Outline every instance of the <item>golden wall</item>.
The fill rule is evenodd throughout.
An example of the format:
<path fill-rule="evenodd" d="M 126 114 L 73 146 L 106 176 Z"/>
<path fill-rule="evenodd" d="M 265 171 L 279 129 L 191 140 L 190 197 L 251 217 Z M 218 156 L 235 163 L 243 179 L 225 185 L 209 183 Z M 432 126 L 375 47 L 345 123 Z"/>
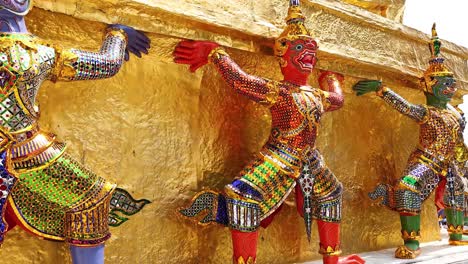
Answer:
<path fill-rule="evenodd" d="M 405 4 L 406 0 L 341 0 L 344 2 L 358 7 L 363 8 L 371 12 L 385 17 L 397 21 L 402 22 L 405 8 Z"/>
<path fill-rule="evenodd" d="M 69 143 L 69 151 L 99 174 L 113 179 L 139 197 L 144 197 L 154 201 L 121 227 L 112 230 L 113 236 L 106 245 L 106 263 L 230 263 L 231 245 L 228 229 L 214 226 L 202 228 L 176 216 L 177 208 L 186 204 L 193 195 L 205 187 L 220 189 L 232 179 L 266 139 L 269 131 L 269 114 L 265 109 L 236 94 L 225 85 L 211 66 L 205 66 L 195 74 L 189 73 L 186 67 L 172 63 L 171 54 L 175 44 L 183 38 L 214 39 L 226 45 L 230 54 L 248 73 L 280 80 L 281 75 L 269 43 L 280 31 L 287 6 L 281 1 L 211 1 L 181 1 L 174 7 L 160 1 L 90 1 L 58 1 L 37 0 L 36 7 L 27 18 L 30 30 L 44 39 L 63 46 L 95 50 L 100 46 L 105 23 L 118 22 L 129 24 L 147 32 L 152 41 L 151 54 L 140 59 L 133 56 L 116 77 L 108 80 L 69 83 L 45 84 L 40 92 L 41 125 Z M 356 98 L 350 87 L 361 78 L 381 78 L 412 102 L 423 103 L 423 95 L 413 87 L 417 76 L 427 60 L 424 42 L 427 36 L 370 13 L 339 2 L 320 0 L 306 3 L 304 11 L 309 17 L 309 26 L 319 39 L 321 48 L 319 68 L 345 73 L 345 106 L 339 111 L 328 114 L 323 118 L 318 144 L 328 164 L 345 186 L 342 231 L 342 244 L 345 254 L 394 247 L 401 243 L 398 214 L 373 204 L 366 196 L 380 182 L 390 182 L 399 177 L 407 158 L 417 141 L 417 124 L 395 112 L 373 95 Z M 293 263 L 319 258 L 317 232 L 313 233 L 312 244 L 307 242 L 303 221 L 296 212 L 295 202 L 291 197 L 271 226 L 260 233 L 258 263 Z M 9 233 L 0 253 L 0 259 L 7 259 L 9 263 L 71 263 L 64 244 L 39 240 L 16 228 Z M 423 241 L 439 239 L 436 211 L 431 199 L 425 204 L 422 219 Z M 456 72 L 463 73 L 467 71 L 461 63 L 467 57 L 467 50 L 450 44 L 446 50 Z M 316 74 L 309 80 L 317 87 Z M 466 90 L 466 82 L 461 78 L 461 88 Z"/>

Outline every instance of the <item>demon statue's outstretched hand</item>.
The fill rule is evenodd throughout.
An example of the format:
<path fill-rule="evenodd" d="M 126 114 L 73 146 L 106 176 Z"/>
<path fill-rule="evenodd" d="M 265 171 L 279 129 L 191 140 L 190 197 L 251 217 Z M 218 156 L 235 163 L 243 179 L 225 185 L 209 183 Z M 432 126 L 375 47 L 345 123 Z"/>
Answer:
<path fill-rule="evenodd" d="M 31 7 L 31 0 L 18 1 L 0 1 L 0 61 L 0 104 L 5 113 L 1 118 L 0 127 L 0 191 L 3 195 L 0 199 L 0 244 L 8 230 L 17 225 L 31 233 L 45 239 L 66 242 L 70 247 L 73 264 L 104 264 L 104 243 L 110 236 L 109 226 L 118 226 L 127 220 L 129 215 L 136 214 L 149 200 L 134 200 L 129 193 L 107 180 L 98 176 L 68 154 L 66 150 L 66 144 L 58 141 L 55 135 L 43 130 L 39 124 L 40 113 L 36 100 L 39 89 L 45 80 L 58 81 L 93 80 L 113 77 L 121 68 L 130 51 L 140 57 L 142 53 L 147 53 L 150 46 L 150 40 L 142 33 L 124 25 L 111 25 L 106 31 L 100 51 L 93 52 L 76 49 L 66 49 L 47 42 L 28 32 L 25 21 L 23 17 Z"/>
<path fill-rule="evenodd" d="M 406 259 L 416 258 L 421 252 L 419 245 L 420 231 L 420 216 L 422 204 L 432 193 L 436 193 L 436 205 L 441 209 L 445 208 L 450 236 L 449 244 L 456 245 L 468 245 L 468 237 L 463 235 L 465 201 L 464 196 L 464 185 L 458 168 L 457 153 L 461 153 L 457 146 L 461 146 L 465 149 L 462 131 L 465 126 L 465 121 L 462 115 L 453 107 L 449 103 L 456 90 L 456 82 L 452 72 L 444 65 L 444 59 L 440 55 L 440 48 L 441 44 L 434 26 L 432 31 L 433 35 L 429 44 L 431 55 L 429 66 L 420 79 L 420 87 L 426 98 L 426 104 L 412 104 L 386 86 L 381 81 L 371 80 L 360 81 L 353 87 L 357 95 L 362 95 L 373 91 L 387 103 L 402 114 L 411 118 L 419 124 L 419 138 L 418 147 L 412 152 L 402 176 L 396 185 L 381 184 L 368 196 L 372 199 L 383 198 L 382 203 L 391 209 L 399 212 L 402 228 L 401 232 L 404 243 L 395 250 L 395 257 Z"/>
<path fill-rule="evenodd" d="M 200 224 L 218 223 L 228 226 L 231 230 L 233 245 L 233 263 L 255 263 L 259 227 L 268 227 L 290 193 L 295 189 L 297 207 L 304 220 L 307 236 L 310 240 L 312 221 L 316 219 L 320 238 L 319 253 L 323 255 L 323 264 L 361 264 L 365 262 L 358 256 L 351 256 L 340 259 L 341 250 L 339 229 L 342 209 L 342 185 L 328 167 L 315 145 L 322 116 L 327 112 L 336 110 L 342 107 L 344 102 L 341 87 L 343 76 L 329 71 L 321 72 L 319 79 L 320 89 L 308 86 L 308 79 L 315 66 L 318 46 L 304 25 L 305 18 L 300 10 L 299 1 L 295 0 L 291 2 L 287 20 L 288 25 L 275 43 L 275 54 L 278 58 L 284 80 L 276 81 L 246 73 L 217 43 L 205 41 L 181 41 L 174 50 L 174 62 L 189 65 L 192 72 L 210 62 L 231 89 L 253 101 L 269 108 L 272 119 L 271 135 L 254 160 L 247 164 L 238 177 L 231 183 L 226 185 L 223 192 L 203 191 L 196 195 L 189 206 L 180 210 L 181 214 L 189 218 L 197 218 Z"/>
<path fill-rule="evenodd" d="M 127 39 L 127 45 L 125 53 L 125 60 L 128 61 L 129 59 L 129 52 L 130 52 L 141 58 L 141 53 L 147 54 L 150 47 L 151 42 L 149 38 L 143 33 L 138 31 L 131 27 L 119 24 L 113 24 L 108 27 L 108 29 L 119 29 L 126 33 Z"/>
<path fill-rule="evenodd" d="M 181 64 L 188 64 L 191 72 L 195 72 L 199 68 L 203 66 L 209 62 L 208 59 L 211 52 L 219 46 L 219 44 L 213 42 L 205 41 L 198 41 L 187 40 L 179 42 L 176 47 L 174 53 L 174 62 Z"/>

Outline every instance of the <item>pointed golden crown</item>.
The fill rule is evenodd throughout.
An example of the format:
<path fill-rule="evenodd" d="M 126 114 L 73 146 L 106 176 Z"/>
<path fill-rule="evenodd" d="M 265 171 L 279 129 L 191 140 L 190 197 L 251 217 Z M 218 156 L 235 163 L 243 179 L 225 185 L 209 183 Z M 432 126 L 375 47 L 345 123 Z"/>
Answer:
<path fill-rule="evenodd" d="M 429 49 L 431 53 L 431 58 L 429 61 L 429 66 L 424 73 L 421 79 L 421 85 L 423 90 L 427 92 L 432 93 L 432 88 L 431 90 L 432 85 L 436 82 L 432 77 L 439 76 L 453 76 L 453 72 L 450 71 L 444 64 L 444 58 L 440 57 L 440 53 L 441 43 L 440 39 L 438 37 L 436 29 L 436 25 L 434 22 L 432 29 L 432 37 L 429 43 Z"/>
<path fill-rule="evenodd" d="M 284 30 L 276 40 L 274 50 L 276 56 L 283 56 L 288 46 L 286 41 L 293 41 L 297 39 L 304 39 L 313 38 L 308 30 L 304 25 L 305 17 L 302 13 L 300 6 L 299 0 L 290 0 L 290 4 L 287 18 L 285 19 L 287 24 L 286 28 Z"/>

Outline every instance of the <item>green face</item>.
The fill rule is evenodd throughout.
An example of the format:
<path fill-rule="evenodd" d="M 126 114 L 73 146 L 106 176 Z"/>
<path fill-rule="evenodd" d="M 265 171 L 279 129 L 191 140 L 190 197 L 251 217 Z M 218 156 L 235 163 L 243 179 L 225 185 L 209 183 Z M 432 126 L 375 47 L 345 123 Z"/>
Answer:
<path fill-rule="evenodd" d="M 435 97 L 436 97 L 441 101 L 445 102 L 449 102 L 457 90 L 455 86 L 456 85 L 456 81 L 453 77 L 445 76 L 435 76 L 434 78 L 437 82 L 432 86 L 432 90 Z"/>

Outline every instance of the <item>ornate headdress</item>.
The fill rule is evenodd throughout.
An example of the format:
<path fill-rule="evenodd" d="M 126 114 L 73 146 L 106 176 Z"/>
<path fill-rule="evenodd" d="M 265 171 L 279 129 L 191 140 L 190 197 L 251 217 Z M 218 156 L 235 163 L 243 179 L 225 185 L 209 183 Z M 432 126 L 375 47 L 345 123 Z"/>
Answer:
<path fill-rule="evenodd" d="M 435 84 L 436 80 L 432 77 L 439 76 L 453 76 L 453 72 L 450 71 L 444 64 L 444 58 L 440 57 L 441 42 L 438 37 L 436 29 L 436 25 L 434 22 L 432 29 L 432 37 L 429 43 L 429 47 L 431 54 L 431 58 L 429 61 L 429 66 L 424 73 L 421 79 L 421 88 L 426 92 L 432 93 L 431 87 Z"/>
<path fill-rule="evenodd" d="M 24 16 L 29 12 L 33 5 L 33 3 L 32 5 L 33 0 L 11 0 L 7 1 L 0 1 L 0 9 L 4 9 L 12 13 L 20 16 Z"/>
<path fill-rule="evenodd" d="M 299 39 L 311 39 L 312 37 L 310 33 L 304 25 L 305 17 L 302 13 L 300 6 L 299 0 L 290 0 L 290 4 L 287 18 L 285 19 L 287 24 L 286 28 L 284 30 L 276 40 L 274 50 L 275 55 L 280 57 L 284 55 L 288 46 L 286 41 L 293 41 Z"/>

